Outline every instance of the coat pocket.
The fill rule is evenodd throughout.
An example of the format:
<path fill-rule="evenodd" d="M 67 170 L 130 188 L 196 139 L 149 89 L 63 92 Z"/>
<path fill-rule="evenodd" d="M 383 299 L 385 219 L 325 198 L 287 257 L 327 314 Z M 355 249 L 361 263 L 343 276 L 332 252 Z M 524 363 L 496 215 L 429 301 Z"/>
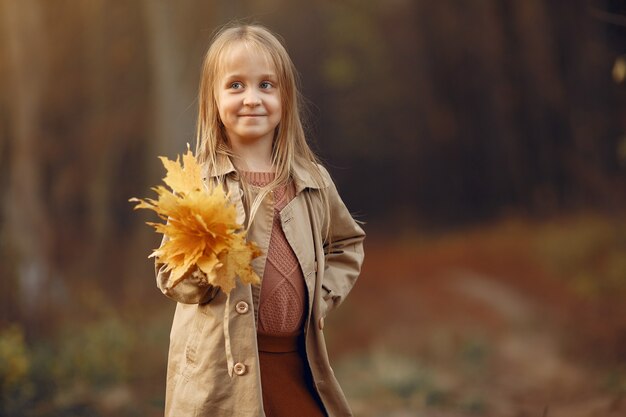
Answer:
<path fill-rule="evenodd" d="M 331 289 L 324 284 L 322 284 L 321 286 L 322 294 L 321 292 L 323 303 L 323 313 L 322 317 L 326 316 L 327 312 L 332 309 L 333 303 L 333 293 Z"/>
<path fill-rule="evenodd" d="M 204 328 L 206 320 L 202 311 L 202 309 L 207 308 L 207 304 L 200 304 L 196 307 L 193 320 L 189 330 L 189 335 L 185 346 L 184 361 L 184 365 L 181 374 L 186 378 L 188 378 L 190 374 L 196 367 L 198 359 L 198 349 Z"/>

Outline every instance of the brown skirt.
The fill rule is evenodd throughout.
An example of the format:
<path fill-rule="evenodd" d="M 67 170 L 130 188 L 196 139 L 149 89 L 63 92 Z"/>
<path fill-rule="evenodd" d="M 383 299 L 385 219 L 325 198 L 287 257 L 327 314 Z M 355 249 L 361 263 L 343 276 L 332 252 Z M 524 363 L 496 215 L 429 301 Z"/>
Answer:
<path fill-rule="evenodd" d="M 291 417 L 295 416 L 308 417 L 325 417 L 326 413 L 318 394 L 314 386 L 313 381 L 306 357 L 303 334 L 282 336 L 257 333 L 264 409 L 266 417 Z"/>

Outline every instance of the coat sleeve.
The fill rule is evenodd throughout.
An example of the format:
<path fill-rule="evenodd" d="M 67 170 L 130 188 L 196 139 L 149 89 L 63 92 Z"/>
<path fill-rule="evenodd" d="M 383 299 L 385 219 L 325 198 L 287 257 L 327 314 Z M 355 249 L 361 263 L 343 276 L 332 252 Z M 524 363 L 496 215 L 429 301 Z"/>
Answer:
<path fill-rule="evenodd" d="M 335 186 L 329 176 L 328 196 L 330 213 L 330 222 L 329 237 L 324 244 L 325 266 L 322 283 L 322 296 L 327 304 L 326 313 L 341 304 L 354 285 L 360 273 L 364 257 L 363 242 L 366 234 L 353 218 L 338 194 Z"/>
<path fill-rule="evenodd" d="M 171 271 L 166 271 L 166 265 L 157 261 L 155 263 L 155 270 L 157 286 L 166 296 L 178 302 L 186 304 L 201 304 L 206 303 L 212 300 L 220 289 L 208 283 L 206 275 L 195 266 L 191 268 L 177 285 L 172 287 L 168 282 Z M 167 241 L 167 236 L 164 236 L 161 245 Z"/>

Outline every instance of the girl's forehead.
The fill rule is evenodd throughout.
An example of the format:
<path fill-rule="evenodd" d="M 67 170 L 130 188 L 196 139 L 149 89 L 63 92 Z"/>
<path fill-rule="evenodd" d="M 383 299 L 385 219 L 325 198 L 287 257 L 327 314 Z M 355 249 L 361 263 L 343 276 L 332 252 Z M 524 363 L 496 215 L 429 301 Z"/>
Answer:
<path fill-rule="evenodd" d="M 231 71 L 251 63 L 262 67 L 266 70 L 276 73 L 276 67 L 269 51 L 261 46 L 254 43 L 239 41 L 225 47 L 221 55 L 221 58 L 218 63 L 218 74 L 222 76 Z"/>

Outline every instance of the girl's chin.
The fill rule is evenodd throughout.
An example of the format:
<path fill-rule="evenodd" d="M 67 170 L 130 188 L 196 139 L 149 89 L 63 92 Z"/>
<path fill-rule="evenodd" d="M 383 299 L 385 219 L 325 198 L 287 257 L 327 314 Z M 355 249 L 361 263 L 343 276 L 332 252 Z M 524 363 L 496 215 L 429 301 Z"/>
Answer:
<path fill-rule="evenodd" d="M 274 135 L 273 132 L 268 133 L 266 132 L 262 134 L 245 134 L 229 135 L 231 139 L 234 139 L 239 142 L 243 144 L 250 144 L 267 140 L 271 142 Z"/>

